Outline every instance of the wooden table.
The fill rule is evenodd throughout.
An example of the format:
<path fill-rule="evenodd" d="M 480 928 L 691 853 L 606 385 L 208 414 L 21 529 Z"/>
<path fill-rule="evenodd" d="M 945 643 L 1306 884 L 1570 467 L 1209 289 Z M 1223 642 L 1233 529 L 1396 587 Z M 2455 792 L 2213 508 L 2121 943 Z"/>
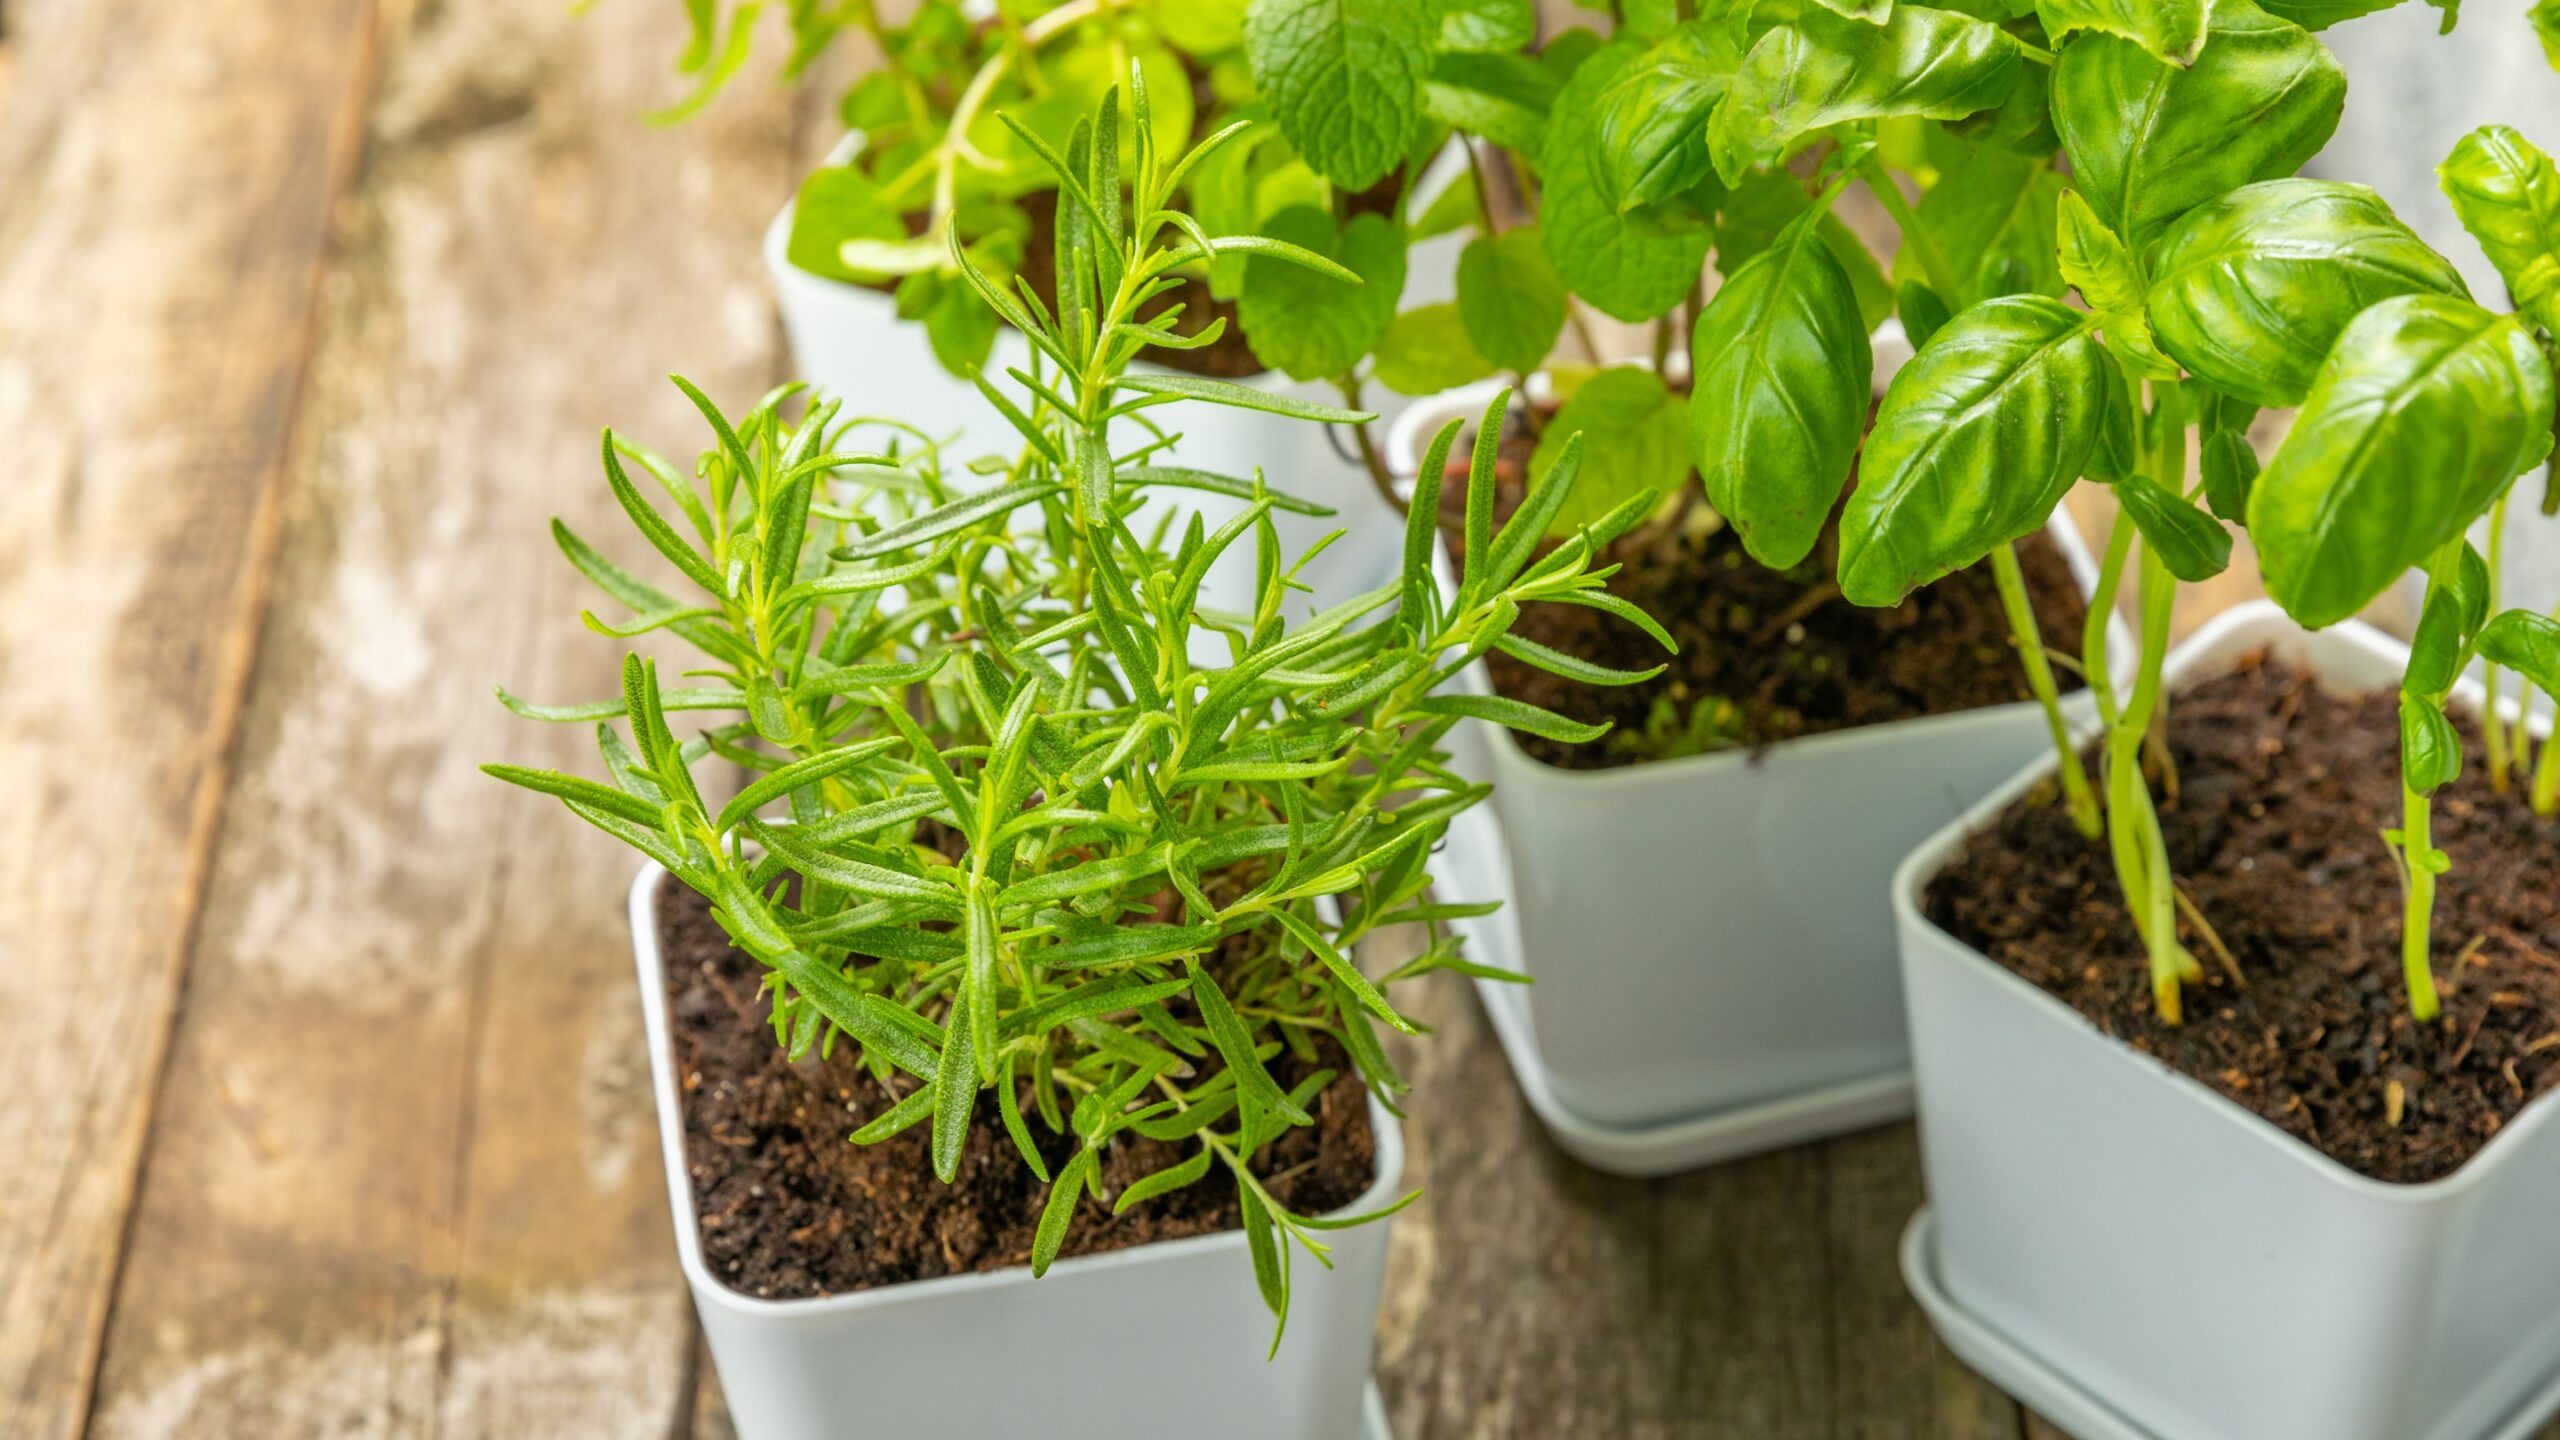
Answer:
<path fill-rule="evenodd" d="M 618 652 L 574 623 L 582 586 L 551 550 L 546 519 L 617 533 L 594 453 L 600 423 L 687 448 L 697 424 L 661 373 L 675 365 L 734 405 L 783 376 L 787 360 L 755 249 L 762 224 L 831 135 L 823 106 L 750 77 L 698 124 L 658 132 L 638 116 L 670 96 L 671 5 L 613 0 L 580 20 L 562 0 L 0 0 L 0 432 L 13 443 L 0 493 L 0 1369 L 0 1435 L 713 1436 L 727 1427 L 672 1254 L 619 901 L 632 858 L 473 768 L 486 758 L 579 766 L 584 737 L 516 722 L 490 699 L 493 681 L 548 699 L 608 693 Z M 1451 981 L 1414 999 L 1441 1035 L 1414 1053 L 1413 1170 L 1427 1198 L 1398 1222 L 1378 1367 L 1402 1440 L 1466 1437 L 2001 1437 L 2050 1432 L 1941 1351 L 1896 1278 L 1894 1240 L 1920 1194 L 1905 1126 L 1656 1183 L 1605 1180 L 1562 1159 L 1535 1129 L 1471 996 Z"/>

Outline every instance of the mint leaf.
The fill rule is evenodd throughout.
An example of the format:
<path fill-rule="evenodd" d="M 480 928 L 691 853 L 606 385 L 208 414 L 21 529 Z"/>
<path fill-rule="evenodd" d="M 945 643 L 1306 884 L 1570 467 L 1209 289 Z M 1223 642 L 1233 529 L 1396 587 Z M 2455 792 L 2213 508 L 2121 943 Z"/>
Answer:
<path fill-rule="evenodd" d="M 1691 468 L 1683 404 L 1650 369 L 1616 366 L 1592 375 L 1547 425 L 1529 466 L 1532 489 L 1542 481 L 1569 437 L 1582 435 L 1581 473 L 1573 491 L 1548 528 L 1551 536 L 1564 536 L 1597 521 L 1626 500 L 1650 490 L 1667 491 L 1681 483 Z"/>
<path fill-rule="evenodd" d="M 1524 225 L 1492 238 L 1477 237 L 1467 245 L 1458 262 L 1456 310 L 1472 349 L 1498 368 L 1525 374 L 1542 366 L 1566 322 L 1567 294 L 1543 248 L 1538 227 Z"/>
<path fill-rule="evenodd" d="M 1337 232 L 1330 216 L 1313 206 L 1294 205 L 1269 218 L 1261 232 L 1332 259 L 1363 278 L 1356 286 L 1284 261 L 1258 255 L 1248 259 L 1238 315 L 1256 355 L 1266 364 L 1300 381 L 1346 376 L 1383 338 L 1394 318 L 1405 280 L 1406 245 L 1400 225 L 1374 213 L 1362 213 Z"/>
<path fill-rule="evenodd" d="M 839 255 L 848 240 L 902 241 L 906 231 L 872 179 L 850 167 L 827 167 L 811 173 L 803 183 L 795 204 L 793 224 L 787 248 L 788 261 L 802 270 L 831 279 L 861 284 L 869 278 L 846 268 Z"/>
<path fill-rule="evenodd" d="M 1534 0 L 1446 0 L 1442 13 L 1439 48 L 1452 52 L 1515 52 L 1527 49 L 1536 39 L 1536 18 Z"/>
<path fill-rule="evenodd" d="M 1556 87 L 1545 68 L 1525 55 L 1451 53 L 1439 57 L 1424 91 L 1426 114 L 1436 125 L 1485 138 L 1520 155 L 1539 153 Z"/>
<path fill-rule="evenodd" d="M 1641 45 L 1612 41 L 1580 65 L 1554 103 L 1539 161 L 1546 182 L 1539 215 L 1546 252 L 1565 285 L 1605 313 L 1624 321 L 1648 320 L 1669 312 L 1699 280 L 1710 238 L 1706 225 L 1671 223 L 1653 215 L 1621 216 L 1603 180 L 1597 130 L 1609 86 L 1644 52 Z"/>
<path fill-rule="evenodd" d="M 1246 49 L 1255 86 L 1269 105 L 1281 133 L 1315 169 L 1337 184 L 1360 190 L 1376 182 L 1396 166 L 1421 127 L 1423 92 L 1441 22 L 1437 0 L 1252 0 L 1245 26 Z"/>
<path fill-rule="evenodd" d="M 1494 366 L 1471 345 L 1455 304 L 1444 302 L 1414 308 L 1396 316 L 1377 348 L 1374 373 L 1379 383 L 1406 395 L 1430 395 L 1481 379 L 1493 372 Z"/>

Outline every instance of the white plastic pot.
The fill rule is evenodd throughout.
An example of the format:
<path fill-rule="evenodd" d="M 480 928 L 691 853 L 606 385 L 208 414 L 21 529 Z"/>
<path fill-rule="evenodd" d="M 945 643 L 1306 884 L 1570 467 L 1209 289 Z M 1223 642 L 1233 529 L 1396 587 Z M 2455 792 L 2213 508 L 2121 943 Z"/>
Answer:
<path fill-rule="evenodd" d="M 846 415 L 893 417 L 938 438 L 957 437 L 949 461 L 1020 450 L 1022 439 L 968 381 L 950 374 L 934 355 L 921 324 L 898 319 L 890 293 L 810 273 L 791 263 L 788 252 L 795 205 L 787 202 L 765 232 L 764 251 L 801 379 L 844 401 Z M 1400 555 L 1400 519 L 1377 492 L 1349 433 L 1334 426 L 1189 400 L 1150 412 L 1152 420 L 1182 437 L 1159 461 L 1249 480 L 1259 468 L 1274 490 L 1333 509 L 1330 517 L 1273 512 L 1283 557 L 1293 561 L 1334 529 L 1347 531 L 1301 574 L 1314 593 L 1297 604 L 1319 610 L 1385 583 Z M 1461 234 L 1435 237 L 1411 248 L 1403 306 L 1452 299 Z M 1249 609 L 1253 569 L 1251 545 L 1233 548 L 1204 585 L 1203 604 L 1232 611 Z M 1032 348 L 1020 332 L 1000 326 L 984 374 L 1018 400 L 1022 398 L 1007 370 L 1031 368 Z M 1279 395 L 1339 407 L 1344 396 L 1328 382 L 1293 382 L 1276 372 L 1238 382 Z M 1168 502 L 1201 512 L 1212 530 L 1242 509 L 1241 502 L 1205 492 L 1167 489 Z M 1405 408 L 1406 400 L 1374 384 L 1366 387 L 1362 405 L 1385 417 Z M 829 155 L 828 164 L 844 164 L 860 150 L 864 137 L 854 131 Z M 1436 161 L 1425 189 L 1465 161 L 1453 150 Z M 1114 434 L 1134 449 L 1150 436 L 1132 421 Z M 1142 359 L 1131 366 L 1132 374 L 1168 375 L 1178 373 Z"/>
<path fill-rule="evenodd" d="M 1919 895 L 1966 838 L 2052 769 L 2040 761 L 1911 854 L 1892 885 L 1916 1057 L 1923 1156 L 1930 1201 L 1906 1246 L 1905 1271 L 1953 1349 L 2090 1440 L 2520 1440 L 2560 1397 L 2560 1099 L 2538 1100 L 2456 1173 L 2425 1185 L 2390 1185 L 2356 1174 L 2206 1087 L 2103 1035 L 2073 1009 L 1925 920 Z M 2310 635 L 2263 602 L 2221 615 L 2169 658 L 2171 683 L 2206 678 L 2250 651 L 2270 648 L 2347 692 L 2397 684 L 2406 649 L 2358 623 Z"/>
<path fill-rule="evenodd" d="M 1506 730 L 1470 721 L 1455 750 L 1459 768 L 1494 785 L 1494 824 L 1452 826 L 1445 890 L 1465 899 L 1504 899 L 1505 911 L 1473 930 L 1495 962 L 1526 972 L 1533 984 L 1483 986 L 1522 1084 L 1559 1142 L 1589 1163 L 1620 1173 L 1664 1173 L 1889 1120 L 1909 1112 L 1908 1059 L 1887 882 L 1907 851 L 2052 743 L 2040 708 L 2025 702 L 1803 738 L 1769 747 L 1602 770 L 1562 770 L 1528 756 Z M 1490 396 L 1480 388 L 1407 413 L 1392 447 L 1409 469 L 1426 435 L 1450 414 L 1478 414 Z M 2049 529 L 2087 594 L 2094 568 L 2066 517 Z M 2095 723 L 2086 691 L 2066 698 L 2066 714 L 2085 731 Z"/>
<path fill-rule="evenodd" d="M 1331 1233 L 1333 1268 L 1295 1263 L 1286 1338 L 1268 1361 L 1273 1323 L 1255 1284 L 1243 1233 L 1229 1232 L 1061 1260 L 1036 1281 L 1026 1268 L 941 1278 L 816 1299 L 764 1301 L 727 1288 L 706 1269 L 685 1161 L 683 1124 L 654 908 L 664 869 L 644 866 L 629 895 L 630 916 L 678 1255 L 739 1434 L 746 1440 L 895 1440 L 910 1436 L 1185 1437 L 1209 1431 L 1234 1440 L 1386 1440 L 1381 1410 L 1366 1390 L 1390 1219 Z M 1372 1100 L 1378 1179 L 1345 1213 L 1375 1210 L 1393 1198 L 1403 1162 L 1399 1128 Z"/>

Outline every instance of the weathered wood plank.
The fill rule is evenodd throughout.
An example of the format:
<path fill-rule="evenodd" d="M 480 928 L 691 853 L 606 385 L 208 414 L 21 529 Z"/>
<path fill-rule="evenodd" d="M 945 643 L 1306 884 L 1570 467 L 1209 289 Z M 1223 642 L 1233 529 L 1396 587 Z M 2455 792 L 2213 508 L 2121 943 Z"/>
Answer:
<path fill-rule="evenodd" d="M 14 798 L 0 810 L 0 1095 L 0 1327 L 0 1434 L 43 1437 L 75 1434 L 87 1405 L 154 1090 L 198 903 L 274 548 L 276 492 L 306 366 L 333 204 L 350 177 L 371 68 L 369 0 L 10 3 L 0 112 L 0 426 L 13 440 L 7 481 L 0 484 L 0 782 Z"/>
<path fill-rule="evenodd" d="M 1540 1131 L 1466 982 L 1440 976 L 1398 998 L 1437 1033 L 1395 1051 L 1414 1087 L 1407 1177 L 1424 1195 L 1396 1221 L 1377 1349 L 1377 1368 L 1398 1440 L 1483 1440 L 1592 1434 L 1664 1440 L 1921 1437 L 1937 1440 L 2015 1440 L 2017 1407 L 1943 1354 L 1901 1287 L 1893 1247 L 1920 1194 L 1916 1148 L 1907 1125 L 1649 1183 L 1600 1176 L 1561 1156 Z M 1392 965 L 1406 937 L 1381 936 L 1367 962 Z"/>
<path fill-rule="evenodd" d="M 513 720 L 489 698 L 492 681 L 550 698 L 610 694 L 619 653 L 574 620 L 592 598 L 551 548 L 545 521 L 555 513 L 620 552 L 625 529 L 597 472 L 596 427 L 609 421 L 686 455 L 701 425 L 662 375 L 679 366 L 734 406 L 771 382 L 779 346 L 755 242 L 790 183 L 798 128 L 789 98 L 753 83 L 695 126 L 661 132 L 638 117 L 667 94 L 676 17 L 664 8 L 448 0 L 398 18 L 330 296 L 314 391 L 293 452 L 286 537 L 243 741 L 98 1391 L 96 1430 L 103 1435 L 669 1435 L 692 1404 L 690 1307 L 673 1264 L 621 904 L 632 858 L 545 803 L 478 775 L 483 758 L 592 767 L 591 736 Z"/>
<path fill-rule="evenodd" d="M 1915 1130 L 1906 1123 L 1841 1138 L 1822 1146 L 1829 1166 L 1828 1258 L 1837 1436 L 1842 1440 L 2016 1440 L 2020 1416 L 2015 1402 L 1955 1361 L 1944 1349 L 1904 1287 L 1899 1262 L 1901 1234 L 1924 1198 Z"/>

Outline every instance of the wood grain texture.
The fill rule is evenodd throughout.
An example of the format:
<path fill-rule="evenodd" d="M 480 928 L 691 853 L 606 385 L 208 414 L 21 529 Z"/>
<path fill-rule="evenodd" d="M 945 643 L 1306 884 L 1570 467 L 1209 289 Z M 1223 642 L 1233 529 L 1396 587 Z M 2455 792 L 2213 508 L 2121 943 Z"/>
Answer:
<path fill-rule="evenodd" d="M 1428 980 L 1398 1002 L 1435 1032 L 1424 1042 L 1399 1041 L 1398 1061 L 1411 1081 L 1408 1181 L 1424 1193 L 1395 1223 L 1376 1363 L 1398 1440 L 1511 1440 L 1571 1436 L 1688 1440 L 1747 1435 L 1757 1440 L 2016 1440 L 2018 1407 L 1945 1355 L 1901 1287 L 1893 1250 L 1920 1196 L 1916 1145 L 1906 1124 L 1663 1180 L 1603 1177 L 1562 1156 L 1540 1130 L 1467 983 L 1446 975 Z M 1366 963 L 1391 965 L 1403 937 L 1385 936 Z"/>
<path fill-rule="evenodd" d="M 333 203 L 351 171 L 370 66 L 368 0 L 209 0 L 185 5 L 12 0 L 0 97 L 0 423 L 13 448 L 0 496 L 0 782 L 12 799 L 0 809 L 0 1096 L 0 1254 L 0 1435 L 42 1437 L 75 1434 L 85 1410 L 186 945 L 196 912 L 274 543 L 275 495 L 303 378 Z"/>
<path fill-rule="evenodd" d="M 753 71 L 699 123 L 669 133 L 638 120 L 673 93 L 674 8 L 626 0 L 573 19 L 565 5 L 481 0 L 0 0 L 0 423 L 20 446 L 0 495 L 0 777 L 19 799 L 0 814 L 0 1435 L 735 1436 L 672 1257 L 620 902 L 629 855 L 472 769 L 489 757 L 587 767 L 587 737 L 513 721 L 487 697 L 494 680 L 546 699 L 606 693 L 619 649 L 575 626 L 585 594 L 544 533 L 555 512 L 636 561 L 595 470 L 595 427 L 609 421 L 680 455 L 699 426 L 660 375 L 679 365 L 726 402 L 743 404 L 785 369 L 755 246 L 764 219 L 829 137 L 823 79 L 794 101 Z M 1441 976 L 1411 998 L 1438 1035 L 1399 1054 L 1415 1081 L 1410 1175 L 1425 1197 L 1397 1223 L 1376 1353 L 1399 1440 L 2061 1440 L 1944 1351 L 1901 1289 L 1893 1248 L 1920 1192 L 1912 1131 L 1901 1125 L 1661 1182 L 1604 1178 L 1562 1157 L 1540 1132 L 1467 985 Z M 2181 628 L 2251 589 L 2239 571 L 2187 594 Z M 2082 522 L 2104 521 L 2107 494 L 2083 487 Z"/>
<path fill-rule="evenodd" d="M 592 596 L 552 549 L 545 523 L 556 513 L 634 562 L 597 464 L 597 428 L 608 421 L 687 457 L 702 425 L 663 376 L 678 366 L 734 407 L 772 382 L 780 348 L 755 239 L 794 176 L 799 127 L 787 95 L 753 84 L 693 127 L 655 131 L 638 116 L 667 95 L 676 17 L 663 7 L 445 0 L 392 18 L 363 175 L 346 210 L 310 401 L 294 447 L 275 602 L 250 692 L 235 794 L 226 812 L 101 1374 L 93 1429 L 103 1436 L 666 1436 L 693 1407 L 691 1308 L 673 1263 L 621 898 L 634 861 L 609 840 L 475 770 L 487 758 L 593 768 L 592 733 L 515 720 L 491 699 L 493 681 L 548 699 L 611 694 L 621 650 L 576 623 Z"/>

